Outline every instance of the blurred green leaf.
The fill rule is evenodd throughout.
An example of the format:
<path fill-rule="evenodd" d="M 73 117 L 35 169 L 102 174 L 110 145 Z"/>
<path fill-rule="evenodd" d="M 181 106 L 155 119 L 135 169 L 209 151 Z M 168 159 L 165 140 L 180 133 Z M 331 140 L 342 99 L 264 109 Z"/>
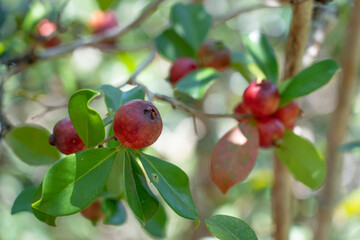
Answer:
<path fill-rule="evenodd" d="M 124 192 L 124 175 L 123 177 L 124 170 L 125 152 L 124 148 L 121 148 L 117 154 L 115 159 L 114 164 L 110 172 L 109 177 L 106 184 L 108 192 L 114 196 L 115 198 L 120 199 L 120 198 Z"/>
<path fill-rule="evenodd" d="M 83 151 L 78 153 L 69 155 L 55 163 L 47 172 L 43 180 L 42 189 L 42 194 L 39 200 L 32 204 L 32 207 L 45 213 L 57 216 L 69 215 L 80 211 L 92 203 L 101 192 L 108 178 L 109 174 L 114 162 L 115 154 L 115 149 L 103 148 L 97 148 Z"/>
<path fill-rule="evenodd" d="M 123 52 L 118 55 L 121 62 L 122 63 L 126 66 L 129 72 L 134 72 L 137 66 L 136 60 L 134 56 L 131 53 L 127 52 Z"/>
<path fill-rule="evenodd" d="M 356 189 L 345 197 L 345 199 L 338 205 L 343 208 L 348 216 L 360 216 L 360 203 L 359 205 L 360 199 L 360 188 Z"/>
<path fill-rule="evenodd" d="M 347 143 L 346 143 L 340 146 L 339 145 L 339 150 L 342 151 L 352 151 L 358 148 L 360 148 L 360 141 L 355 141 Z"/>
<path fill-rule="evenodd" d="M 122 0 L 97 0 L 97 4 L 98 3 L 100 9 L 106 11 L 104 10 L 108 10 L 110 7 L 111 6 L 115 6 Z"/>
<path fill-rule="evenodd" d="M 176 88 L 178 90 L 189 95 L 190 96 L 195 99 L 200 99 L 204 96 L 206 92 L 219 76 L 219 74 L 215 69 L 211 68 L 201 68 L 191 72 L 184 77 L 177 83 Z"/>
<path fill-rule="evenodd" d="M 172 7 L 170 15 L 170 20 L 175 31 L 180 36 L 192 47 L 194 51 L 198 51 L 197 50 L 205 39 L 211 27 L 212 23 L 212 19 L 208 12 L 204 9 L 203 5 L 199 4 L 184 5 L 184 4 L 177 3 Z"/>
<path fill-rule="evenodd" d="M 27 211 L 32 213 L 32 206 L 31 208 L 32 201 L 34 197 L 35 192 L 37 191 L 37 187 L 32 186 L 28 186 L 30 187 L 27 187 L 19 194 L 15 200 L 11 210 L 11 214 L 15 214 L 19 212 Z"/>
<path fill-rule="evenodd" d="M 48 140 L 50 133 L 45 129 L 40 126 L 34 125 L 24 125 L 22 126 L 14 127 L 6 134 L 5 139 L 6 142 L 9 146 L 19 158 L 21 160 L 26 163 L 30 165 L 39 165 L 52 164 L 60 158 L 60 154 L 58 150 L 54 147 L 50 145 Z"/>
<path fill-rule="evenodd" d="M 56 226 L 56 220 L 57 216 L 51 215 L 36 209 L 32 207 L 32 210 L 35 217 L 39 220 L 49 225 L 50 226 Z M 32 203 L 36 202 L 41 199 L 42 193 L 42 184 L 43 186 L 42 182 L 39 187 L 36 190 L 32 200 Z"/>
<path fill-rule="evenodd" d="M 166 228 L 167 216 L 163 206 L 159 203 L 159 208 L 155 216 L 147 222 L 144 228 L 148 233 L 154 237 L 159 238 L 164 238 L 166 235 Z"/>
<path fill-rule="evenodd" d="M 294 99 L 299 97 L 304 96 L 318 89 L 326 84 L 331 80 L 333 76 L 340 68 L 338 64 L 333 60 L 327 59 L 329 60 L 324 60 L 314 64 L 311 66 L 305 69 L 292 78 L 286 81 L 286 85 L 280 89 L 281 101 L 281 106 L 285 105 L 290 102 Z"/>
<path fill-rule="evenodd" d="M 222 137 L 215 146 L 211 154 L 211 172 L 212 178 L 215 183 L 224 194 L 233 186 L 245 180 L 250 173 L 254 166 L 257 158 L 259 146 L 259 136 L 256 127 L 251 124 L 246 122 L 246 123 L 241 124 L 241 131 L 239 127 L 233 128 Z"/>
<path fill-rule="evenodd" d="M 195 58 L 195 52 L 189 44 L 182 38 L 172 29 L 171 28 L 166 30 L 165 31 L 155 38 L 155 43 L 158 50 L 160 54 L 172 61 L 178 59 L 176 58 L 185 57 L 190 57 Z"/>
<path fill-rule="evenodd" d="M 243 40 L 246 48 L 249 52 L 259 67 L 263 72 L 268 80 L 276 84 L 278 77 L 278 66 L 275 54 L 273 49 L 266 37 L 264 35 L 257 33 L 251 33 L 251 34 L 243 36 Z"/>
<path fill-rule="evenodd" d="M 243 221 L 237 218 L 229 216 L 223 215 L 216 215 L 211 218 L 205 220 L 207 226 L 211 233 L 219 239 L 222 240 L 256 240 L 258 239 L 255 233 L 249 225 Z"/>
<path fill-rule="evenodd" d="M 246 54 L 239 52 L 235 52 L 232 54 L 231 67 L 237 71 L 249 82 L 251 82 L 254 78 L 249 70 L 249 66 L 252 62 Z"/>
<path fill-rule="evenodd" d="M 120 225 L 124 223 L 126 219 L 126 212 L 124 207 L 121 202 L 121 201 L 113 199 L 104 199 L 101 203 L 101 208 L 104 213 L 105 217 L 104 218 L 104 224 Z"/>
<path fill-rule="evenodd" d="M 276 148 L 275 151 L 276 155 L 289 170 L 297 180 L 301 182 L 312 189 L 316 189 L 320 187 L 325 179 L 326 169 L 325 163 L 323 158 L 309 141 L 293 133 L 292 131 L 286 130 L 284 137 L 283 137 L 281 146 Z"/>
<path fill-rule="evenodd" d="M 70 99 L 68 109 L 70 118 L 73 125 L 76 131 L 87 148 L 93 147 L 103 142 L 105 137 L 105 130 L 104 123 L 100 115 L 94 110 L 88 106 L 89 102 L 96 96 L 99 95 L 99 92 L 87 89 L 82 89 L 73 94 Z"/>
<path fill-rule="evenodd" d="M 49 10 L 45 4 L 41 1 L 32 1 L 30 8 L 26 15 L 23 23 L 22 28 L 24 31 L 29 32 L 37 23 L 39 21 L 46 16 L 46 15 L 49 11 Z"/>
<path fill-rule="evenodd" d="M 192 198 L 189 186 L 189 179 L 185 172 L 184 172 L 178 167 L 172 164 L 152 156 L 141 153 L 139 153 L 138 156 L 143 165 L 148 176 L 151 181 L 156 187 L 163 198 L 172 209 L 179 215 L 185 218 L 196 220 L 198 220 L 198 213 L 193 201 Z"/>
<path fill-rule="evenodd" d="M 127 153 L 124 162 L 124 179 L 125 191 L 128 204 L 137 218 L 139 219 L 143 226 L 152 218 L 153 218 L 158 210 L 159 205 L 158 201 L 147 185 L 146 179 L 144 174 L 138 163 L 136 161 L 129 153 Z"/>

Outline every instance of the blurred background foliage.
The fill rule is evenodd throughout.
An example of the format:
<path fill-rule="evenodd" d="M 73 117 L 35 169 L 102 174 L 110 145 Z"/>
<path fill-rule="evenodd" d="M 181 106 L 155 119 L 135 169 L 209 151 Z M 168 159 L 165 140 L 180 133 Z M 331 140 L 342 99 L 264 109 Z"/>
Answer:
<path fill-rule="evenodd" d="M 69 96 L 77 90 L 83 88 L 97 89 L 99 85 L 106 83 L 118 86 L 126 82 L 132 72 L 147 57 L 154 45 L 153 39 L 169 25 L 169 9 L 177 2 L 190 2 L 168 0 L 144 23 L 118 40 L 115 49 L 101 49 L 94 47 L 77 48 L 74 52 L 55 59 L 40 62 L 13 77 L 4 86 L 3 105 L 5 116 L 12 125 L 31 123 L 42 125 L 50 131 L 56 122 L 68 115 L 66 106 Z M 261 150 L 253 172 L 246 181 L 231 189 L 227 195 L 222 195 L 210 178 L 210 153 L 217 140 L 227 131 L 236 125 L 236 121 L 231 119 L 196 119 L 197 131 L 196 135 L 192 117 L 180 110 L 174 110 L 168 103 L 154 102 L 163 116 L 164 130 L 157 142 L 147 151 L 180 166 L 189 176 L 193 197 L 202 218 L 209 218 L 215 214 L 226 214 L 241 218 L 254 228 L 260 240 L 272 239 L 273 223 L 271 210 L 272 158 L 271 151 Z M 109 8 L 115 11 L 120 26 L 125 26 L 137 17 L 150 0 L 90 0 L 86 1 L 76 0 L 0 0 L 0 63 L 6 64 L 29 52 L 35 43 L 35 26 L 40 19 L 46 18 L 56 23 L 63 44 L 90 34 L 89 16 L 96 10 Z M 141 228 L 129 211 L 127 222 L 119 227 L 100 224 L 94 226 L 79 214 L 59 218 L 57 228 L 49 227 L 26 212 L 11 215 L 11 207 L 17 195 L 28 185 L 39 185 L 47 168 L 29 166 L 20 161 L 2 141 L 0 149 L 0 239 L 8 240 L 87 239 L 152 239 Z M 244 48 L 239 35 L 260 30 L 271 40 L 281 67 L 284 60 L 284 51 L 292 11 L 287 5 L 280 7 L 269 7 L 243 13 L 213 28 L 209 37 L 222 40 L 231 50 L 243 52 Z M 332 239 L 353 240 L 360 239 L 360 176 L 359 153 L 355 150 L 345 153 L 345 163 L 339 198 L 339 204 L 335 213 Z M 352 2 L 348 0 L 334 0 L 327 8 L 331 10 L 325 17 L 328 25 L 320 25 L 324 19 L 315 18 L 307 55 L 309 63 L 314 60 L 311 54 L 316 55 L 316 61 L 326 58 L 339 59 L 348 13 Z M 325 87 L 301 100 L 302 116 L 295 131 L 313 141 L 320 151 L 324 152 L 326 133 L 330 114 L 335 106 L 336 81 L 332 82 Z M 196 106 L 209 113 L 232 113 L 234 107 L 239 101 L 248 82 L 237 72 L 227 69 L 202 101 L 196 102 Z M 294 198 L 293 206 L 294 223 L 291 229 L 290 240 L 311 240 L 318 204 L 317 193 L 294 181 L 292 187 Z M 148 86 L 151 91 L 171 96 L 173 92 L 167 78 L 171 63 L 158 55 L 154 62 L 138 76 L 138 80 Z M 195 230 L 192 222 L 181 218 L 167 208 L 169 219 L 167 226 L 167 239 L 212 239 L 204 226 L 204 222 Z M 204 5 L 215 21 L 222 18 L 235 10 L 257 5 L 259 1 L 217 0 L 205 0 Z M 349 141 L 358 139 L 360 131 L 359 117 L 360 106 L 356 101 L 353 107 L 354 113 L 350 124 Z M 107 112 L 102 98 L 90 103 L 103 117 Z M 319 41 L 319 29 L 327 35 L 318 52 L 310 44 Z M 4 71 L 4 66 L 0 64 L 0 71 Z M 40 46 L 36 51 L 43 51 Z"/>

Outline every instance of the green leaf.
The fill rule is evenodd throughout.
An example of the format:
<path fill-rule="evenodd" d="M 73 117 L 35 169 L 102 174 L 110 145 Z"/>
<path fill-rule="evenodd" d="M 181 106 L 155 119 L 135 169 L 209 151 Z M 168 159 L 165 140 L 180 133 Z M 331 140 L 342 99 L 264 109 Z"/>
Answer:
<path fill-rule="evenodd" d="M 158 50 L 160 54 L 172 61 L 178 59 L 176 58 L 185 57 L 190 57 L 195 58 L 195 52 L 189 44 L 182 38 L 172 29 L 171 28 L 166 30 L 165 31 L 155 38 L 155 43 Z"/>
<path fill-rule="evenodd" d="M 145 96 L 145 94 L 142 88 L 138 87 L 136 87 L 128 91 L 124 92 L 123 93 L 120 103 L 120 107 L 121 106 L 125 103 L 131 100 L 137 99 L 141 99 L 144 100 Z"/>
<path fill-rule="evenodd" d="M 15 200 L 11 210 L 11 214 L 15 214 L 19 212 L 27 211 L 32 213 L 32 209 L 31 204 L 34 197 L 35 192 L 37 191 L 37 187 L 32 186 L 28 186 L 30 187 L 27 187 L 19 194 Z"/>
<path fill-rule="evenodd" d="M 148 176 L 151 181 L 156 187 L 163 198 L 172 209 L 179 215 L 185 218 L 196 220 L 198 220 L 198 213 L 191 196 L 189 185 L 189 179 L 185 172 L 182 171 L 179 167 L 150 155 L 139 153 L 139 158 L 143 165 Z"/>
<path fill-rule="evenodd" d="M 125 152 L 124 148 L 121 148 L 117 154 L 115 159 L 114 164 L 110 172 L 108 180 L 106 184 L 108 192 L 114 196 L 116 198 L 120 198 L 124 192 L 124 184 L 123 175 L 124 171 L 123 167 L 124 167 Z"/>
<path fill-rule="evenodd" d="M 211 172 L 212 178 L 215 183 L 224 194 L 233 186 L 245 180 L 250 173 L 254 166 L 257 158 L 259 146 L 259 136 L 256 127 L 247 122 L 240 125 L 242 127 L 237 127 L 231 130 L 223 136 L 215 146 L 211 155 Z"/>
<path fill-rule="evenodd" d="M 252 62 L 246 54 L 238 52 L 235 52 L 232 54 L 231 67 L 237 71 L 249 82 L 250 82 L 255 79 L 254 78 L 249 70 L 249 67 Z"/>
<path fill-rule="evenodd" d="M 212 19 L 211 17 L 201 4 L 196 4 L 186 5 L 178 3 L 172 7 L 170 15 L 170 20 L 174 29 L 177 33 L 180 36 L 187 41 L 188 44 L 196 51 L 200 46 L 205 39 L 211 27 L 212 23 Z"/>
<path fill-rule="evenodd" d="M 160 204 L 159 203 L 159 208 L 155 216 L 148 222 L 146 224 L 144 228 L 148 233 L 154 237 L 159 238 L 164 238 L 166 235 L 166 228 L 167 216 L 163 206 Z"/>
<path fill-rule="evenodd" d="M 219 239 L 222 240 L 256 240 L 258 239 L 255 233 L 249 225 L 243 221 L 237 218 L 229 216 L 223 215 L 217 215 L 205 220 L 207 226 L 211 233 Z"/>
<path fill-rule="evenodd" d="M 32 205 L 32 207 L 45 213 L 57 216 L 68 215 L 78 212 L 90 205 L 101 192 L 106 182 L 114 162 L 115 154 L 115 149 L 103 148 L 99 148 L 88 150 L 69 155 L 55 163 L 47 172 L 43 180 L 42 189 L 42 197 Z"/>
<path fill-rule="evenodd" d="M 60 154 L 58 150 L 49 144 L 48 140 L 50 133 L 45 129 L 40 126 L 34 125 L 24 125 L 13 128 L 9 131 L 5 137 L 5 141 L 14 152 L 18 156 L 20 160 L 30 165 L 39 165 L 52 164 L 60 158 Z"/>
<path fill-rule="evenodd" d="M 352 151 L 358 148 L 360 148 L 360 141 L 355 141 L 347 143 L 346 143 L 340 146 L 339 145 L 339 150 L 342 151 Z"/>
<path fill-rule="evenodd" d="M 311 66 L 305 69 L 299 73 L 291 79 L 285 81 L 288 82 L 285 89 L 281 93 L 281 106 L 285 105 L 290 102 L 295 98 L 301 97 L 306 95 L 318 89 L 326 84 L 331 80 L 333 76 L 340 68 L 338 64 L 334 60 L 328 59 L 329 60 L 324 60 L 314 64 Z"/>
<path fill-rule="evenodd" d="M 112 140 L 108 142 L 107 141 L 107 146 L 111 148 L 116 148 L 121 145 L 120 141 L 116 140 L 118 139 L 114 139 Z M 113 128 L 113 124 L 112 123 L 109 129 L 108 137 L 114 136 Z"/>
<path fill-rule="evenodd" d="M 264 35 L 257 33 L 251 33 L 251 34 L 243 36 L 244 43 L 246 48 L 249 52 L 259 67 L 265 75 L 267 79 L 276 84 L 278 77 L 278 66 L 276 58 L 274 51 L 266 37 Z"/>
<path fill-rule="evenodd" d="M 70 118 L 73 125 L 76 131 L 87 148 L 93 147 L 103 142 L 105 137 L 105 132 L 104 123 L 100 115 L 94 110 L 88 106 L 89 102 L 96 96 L 99 95 L 99 92 L 87 89 L 82 89 L 73 94 L 70 99 L 68 109 Z"/>
<path fill-rule="evenodd" d="M 158 210 L 159 204 L 156 198 L 149 188 L 147 184 L 146 179 L 142 170 L 139 165 L 133 157 L 128 153 L 125 158 L 124 171 L 124 179 L 125 191 L 128 204 L 137 218 L 139 219 L 143 226 L 155 215 Z"/>
<path fill-rule="evenodd" d="M 121 1 L 119 0 L 97 0 L 97 2 L 99 6 L 100 9 L 106 11 L 104 10 L 108 10 L 110 7 L 115 5 L 119 3 Z"/>
<path fill-rule="evenodd" d="M 124 207 L 121 202 L 121 201 L 113 199 L 104 199 L 101 203 L 101 208 L 105 216 L 104 219 L 104 224 L 120 225 L 124 223 L 126 219 L 126 212 Z"/>
<path fill-rule="evenodd" d="M 206 92 L 219 76 L 219 74 L 215 69 L 211 68 L 203 68 L 193 71 L 184 77 L 177 83 L 176 88 L 178 90 L 189 95 L 190 96 L 195 99 L 200 99 L 204 96 Z"/>
<path fill-rule="evenodd" d="M 50 226 L 56 226 L 56 219 L 57 217 L 53 215 L 45 213 L 32 207 L 32 210 L 35 217 L 39 220 L 49 225 Z M 34 194 L 32 201 L 32 203 L 33 203 L 41 199 L 42 193 L 42 182 L 41 184 L 37 189 Z"/>
<path fill-rule="evenodd" d="M 275 149 L 275 152 L 277 156 L 289 170 L 297 180 L 301 182 L 312 189 L 316 189 L 320 187 L 325 179 L 326 169 L 325 163 L 323 158 L 309 141 L 299 136 L 294 134 L 292 131 L 286 130 L 281 146 Z"/>

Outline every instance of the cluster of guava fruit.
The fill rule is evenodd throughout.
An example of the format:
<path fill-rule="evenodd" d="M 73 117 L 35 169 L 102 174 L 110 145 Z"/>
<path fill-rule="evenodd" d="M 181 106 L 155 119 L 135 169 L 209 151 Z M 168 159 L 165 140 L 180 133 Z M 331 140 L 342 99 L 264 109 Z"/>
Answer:
<path fill-rule="evenodd" d="M 239 123 L 243 123 L 247 121 L 253 121 L 256 125 L 259 136 L 259 145 L 263 148 L 268 148 L 278 146 L 285 132 L 285 129 L 293 130 L 300 112 L 299 104 L 294 100 L 286 105 L 280 107 L 280 94 L 275 84 L 267 80 L 258 80 L 250 83 L 243 93 L 243 101 L 241 102 L 235 107 L 234 112 L 238 114 L 242 114 L 244 117 L 237 119 Z"/>

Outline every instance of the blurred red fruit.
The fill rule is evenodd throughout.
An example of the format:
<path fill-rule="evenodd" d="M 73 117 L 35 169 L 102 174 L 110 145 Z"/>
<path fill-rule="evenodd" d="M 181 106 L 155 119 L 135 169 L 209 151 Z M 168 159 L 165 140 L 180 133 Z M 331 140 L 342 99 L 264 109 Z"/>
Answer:
<path fill-rule="evenodd" d="M 297 101 L 293 100 L 292 102 L 281 108 L 276 112 L 275 111 L 274 117 L 278 119 L 284 124 L 285 128 L 290 129 L 292 130 L 295 126 L 296 125 L 296 121 L 300 113 L 300 109 L 298 104 Z"/>
<path fill-rule="evenodd" d="M 198 59 L 201 67 L 210 67 L 215 69 L 219 71 L 222 71 L 229 67 L 231 63 L 231 53 L 230 49 L 225 46 L 222 41 L 210 39 L 207 39 L 200 47 L 197 54 Z"/>
<path fill-rule="evenodd" d="M 276 142 L 279 140 L 284 136 L 285 130 L 284 126 L 281 121 L 275 118 L 269 117 L 271 118 L 258 119 L 257 123 L 257 127 L 259 135 L 259 139 L 260 147 L 267 148 L 271 147 L 276 146 Z"/>
<path fill-rule="evenodd" d="M 185 57 L 175 60 L 170 70 L 169 81 L 174 85 L 182 78 L 191 72 L 198 68 L 198 67 L 194 59 L 186 57 Z"/>

